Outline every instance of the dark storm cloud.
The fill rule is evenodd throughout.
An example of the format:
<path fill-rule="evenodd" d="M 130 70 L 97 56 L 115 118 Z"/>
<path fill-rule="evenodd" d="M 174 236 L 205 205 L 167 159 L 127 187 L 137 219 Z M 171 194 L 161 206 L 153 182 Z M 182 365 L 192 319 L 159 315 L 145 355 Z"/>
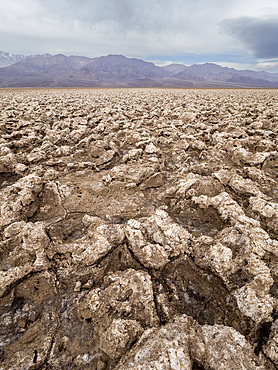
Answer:
<path fill-rule="evenodd" d="M 241 42 L 251 51 L 253 55 L 259 58 L 278 58 L 278 17 L 271 18 L 267 19 L 263 19 L 248 17 L 242 17 L 235 19 L 230 19 L 224 20 L 221 24 L 222 28 L 228 33 L 233 36 L 234 36 Z"/>

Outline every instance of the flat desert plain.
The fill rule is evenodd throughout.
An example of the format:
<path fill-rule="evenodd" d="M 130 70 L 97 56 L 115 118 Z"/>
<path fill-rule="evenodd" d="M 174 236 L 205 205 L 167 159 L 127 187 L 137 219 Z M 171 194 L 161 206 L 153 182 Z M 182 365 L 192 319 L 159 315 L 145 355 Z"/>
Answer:
<path fill-rule="evenodd" d="M 0 218 L 1 238 L 0 307 L 1 336 L 0 369 L 147 369 L 274 369 L 278 367 L 278 191 L 277 176 L 278 90 L 100 89 L 12 89 L 0 91 L 0 193 L 1 211 Z"/>

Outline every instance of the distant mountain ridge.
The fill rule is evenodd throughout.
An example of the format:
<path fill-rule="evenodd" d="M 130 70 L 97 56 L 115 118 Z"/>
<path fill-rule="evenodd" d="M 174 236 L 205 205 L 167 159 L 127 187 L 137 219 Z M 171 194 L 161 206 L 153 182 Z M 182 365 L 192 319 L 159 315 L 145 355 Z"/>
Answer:
<path fill-rule="evenodd" d="M 258 72 L 249 70 L 241 71 L 232 68 L 222 67 L 213 63 L 209 63 L 187 66 L 180 64 L 172 64 L 164 67 L 160 67 L 140 59 L 130 58 L 120 55 L 110 55 L 93 58 L 78 56 L 66 56 L 62 54 L 54 55 L 47 54 L 35 56 L 25 56 L 18 54 L 12 54 L 0 52 L 0 59 L 5 58 L 12 64 L 0 68 L 0 87 L 116 87 L 245 87 L 278 88 L 278 73 Z"/>
<path fill-rule="evenodd" d="M 41 57 L 48 57 L 52 55 L 50 54 L 40 54 L 32 55 L 16 54 L 0 51 L 0 68 L 2 67 L 6 67 L 13 64 L 17 62 L 28 58 Z"/>

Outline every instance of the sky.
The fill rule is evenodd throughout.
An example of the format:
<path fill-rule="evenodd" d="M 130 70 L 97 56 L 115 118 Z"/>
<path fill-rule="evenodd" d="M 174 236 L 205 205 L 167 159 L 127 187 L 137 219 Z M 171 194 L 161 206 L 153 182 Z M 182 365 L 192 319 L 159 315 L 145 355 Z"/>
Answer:
<path fill-rule="evenodd" d="M 265 70 L 271 72 L 278 72 L 278 0 L 0 0 L 0 50 L 11 53 L 30 54 L 48 53 L 52 54 L 79 55 L 94 57 L 111 54 L 119 54 L 151 61 L 161 66 L 173 63 L 181 63 L 187 65 L 198 63 L 212 62 L 224 66 L 240 69 Z"/>

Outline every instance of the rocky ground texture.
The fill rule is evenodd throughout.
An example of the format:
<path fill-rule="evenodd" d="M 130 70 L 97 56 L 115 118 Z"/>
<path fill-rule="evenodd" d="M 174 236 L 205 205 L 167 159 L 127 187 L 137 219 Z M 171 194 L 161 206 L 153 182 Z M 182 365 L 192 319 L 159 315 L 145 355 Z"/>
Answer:
<path fill-rule="evenodd" d="M 117 89 L 0 90 L 0 228 L 1 232 L 0 313 L 0 369 L 7 369 L 217 369 L 278 369 L 278 163 L 277 144 L 278 122 L 278 90 L 201 90 Z"/>

